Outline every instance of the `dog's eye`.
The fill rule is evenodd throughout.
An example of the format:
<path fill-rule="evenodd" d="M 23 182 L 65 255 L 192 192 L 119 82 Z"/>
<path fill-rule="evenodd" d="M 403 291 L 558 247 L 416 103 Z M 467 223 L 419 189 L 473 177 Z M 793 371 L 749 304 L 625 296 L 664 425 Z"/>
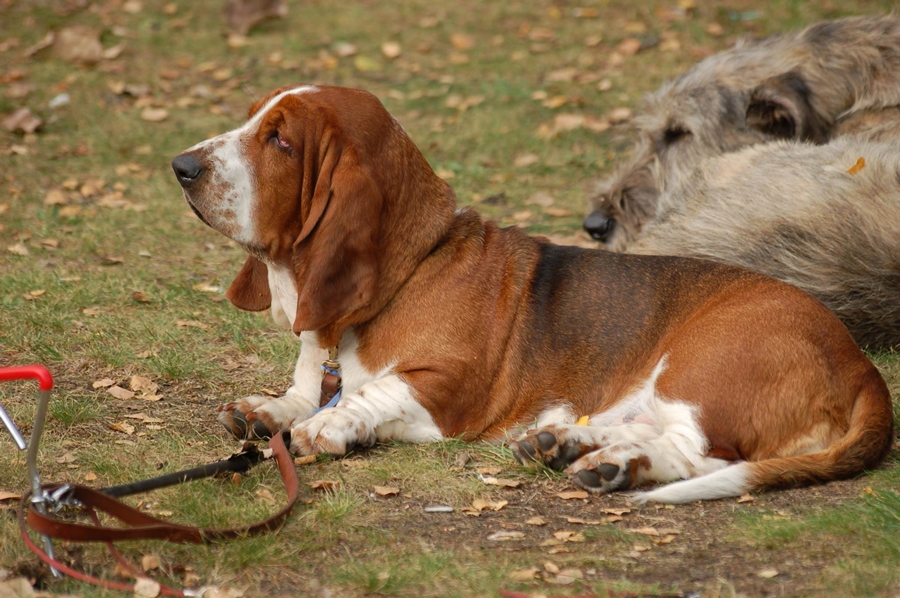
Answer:
<path fill-rule="evenodd" d="M 278 134 L 278 132 L 274 132 L 271 137 L 272 140 L 278 148 L 287 151 L 292 149 L 291 144 L 285 139 Z"/>
<path fill-rule="evenodd" d="M 664 132 L 663 137 L 663 141 L 666 146 L 668 146 L 686 137 L 692 133 L 688 130 L 679 126 L 669 126 Z"/>

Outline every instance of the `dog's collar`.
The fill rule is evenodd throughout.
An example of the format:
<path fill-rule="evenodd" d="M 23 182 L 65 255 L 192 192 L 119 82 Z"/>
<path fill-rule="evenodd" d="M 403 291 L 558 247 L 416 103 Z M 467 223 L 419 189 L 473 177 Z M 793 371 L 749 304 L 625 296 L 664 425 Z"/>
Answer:
<path fill-rule="evenodd" d="M 320 406 L 312 413 L 314 414 L 324 409 L 335 407 L 341 398 L 342 392 L 342 386 L 341 367 L 338 360 L 339 348 L 339 344 L 328 348 L 328 359 L 324 360 L 321 365 L 323 372 L 323 376 L 321 384 L 320 401 Z"/>

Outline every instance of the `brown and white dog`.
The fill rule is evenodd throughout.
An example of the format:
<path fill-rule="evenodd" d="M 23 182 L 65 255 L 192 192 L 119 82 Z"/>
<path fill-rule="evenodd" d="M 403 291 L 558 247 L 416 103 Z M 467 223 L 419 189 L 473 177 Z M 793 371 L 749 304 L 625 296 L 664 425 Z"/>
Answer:
<path fill-rule="evenodd" d="M 532 426 L 511 445 L 517 458 L 566 469 L 575 483 L 596 494 L 645 484 L 683 480 L 636 496 L 638 500 L 679 502 L 739 495 L 751 490 L 801 485 L 852 476 L 877 465 L 889 450 L 893 434 L 891 400 L 885 382 L 840 322 L 808 294 L 770 278 L 732 267 L 683 258 L 633 256 L 561 246 L 483 221 L 473 209 L 456 209 L 454 192 L 433 171 L 406 133 L 374 96 L 360 90 L 306 86 L 279 89 L 254 105 L 244 126 L 194 146 L 174 159 L 173 167 L 189 204 L 204 222 L 241 244 L 251 254 L 226 295 L 239 309 L 271 310 L 274 321 L 292 330 L 302 342 L 292 385 L 281 398 L 251 396 L 220 407 L 219 420 L 237 437 L 291 429 L 293 452 L 343 454 L 353 447 L 388 440 L 423 442 L 444 438 L 499 439 L 517 427 Z M 331 349 L 343 369 L 343 395 L 336 407 L 318 412 L 323 363 Z"/>

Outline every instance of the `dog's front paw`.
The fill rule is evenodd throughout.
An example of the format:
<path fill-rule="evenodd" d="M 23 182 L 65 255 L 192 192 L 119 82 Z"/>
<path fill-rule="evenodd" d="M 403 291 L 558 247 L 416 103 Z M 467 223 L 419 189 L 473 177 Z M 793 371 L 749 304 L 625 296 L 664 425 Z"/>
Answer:
<path fill-rule="evenodd" d="M 615 491 L 627 490 L 633 487 L 637 482 L 638 460 L 624 460 L 608 451 L 601 449 L 587 454 L 570 465 L 565 471 L 571 481 L 576 485 L 593 494 L 604 494 Z"/>
<path fill-rule="evenodd" d="M 220 405 L 217 409 L 218 413 L 217 419 L 232 435 L 239 439 L 266 439 L 278 432 L 288 428 L 290 422 L 279 422 L 265 407 L 275 401 L 271 397 L 253 395 L 237 401 Z"/>
<path fill-rule="evenodd" d="M 568 465 L 595 447 L 593 447 L 572 437 L 565 426 L 548 426 L 540 429 L 530 430 L 509 444 L 513 454 L 520 463 L 539 462 L 555 470 L 562 470 Z"/>
<path fill-rule="evenodd" d="M 291 452 L 300 455 L 328 454 L 335 456 L 342 456 L 357 446 L 367 447 L 375 444 L 376 440 L 374 429 L 364 421 L 362 417 L 348 409 L 332 408 L 323 411 L 306 420 L 295 422 L 291 429 Z"/>

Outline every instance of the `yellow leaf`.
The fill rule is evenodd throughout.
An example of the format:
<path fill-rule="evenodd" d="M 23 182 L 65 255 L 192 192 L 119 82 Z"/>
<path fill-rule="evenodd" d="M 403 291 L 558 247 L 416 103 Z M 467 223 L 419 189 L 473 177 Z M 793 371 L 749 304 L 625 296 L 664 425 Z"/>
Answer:
<path fill-rule="evenodd" d="M 394 487 L 378 486 L 377 485 L 373 487 L 374 492 L 380 496 L 393 496 L 399 494 L 400 491 L 399 488 Z"/>
<path fill-rule="evenodd" d="M 587 499 L 589 496 L 588 492 L 581 490 L 574 491 L 570 491 L 558 493 L 556 496 L 564 500 L 581 499 Z"/>
<path fill-rule="evenodd" d="M 132 435 L 135 430 L 134 426 L 125 422 L 117 422 L 109 426 L 110 429 L 127 435 Z"/>
<path fill-rule="evenodd" d="M 850 175 L 855 175 L 863 169 L 866 165 L 865 159 L 861 156 L 854 165 L 850 167 L 847 171 Z"/>

